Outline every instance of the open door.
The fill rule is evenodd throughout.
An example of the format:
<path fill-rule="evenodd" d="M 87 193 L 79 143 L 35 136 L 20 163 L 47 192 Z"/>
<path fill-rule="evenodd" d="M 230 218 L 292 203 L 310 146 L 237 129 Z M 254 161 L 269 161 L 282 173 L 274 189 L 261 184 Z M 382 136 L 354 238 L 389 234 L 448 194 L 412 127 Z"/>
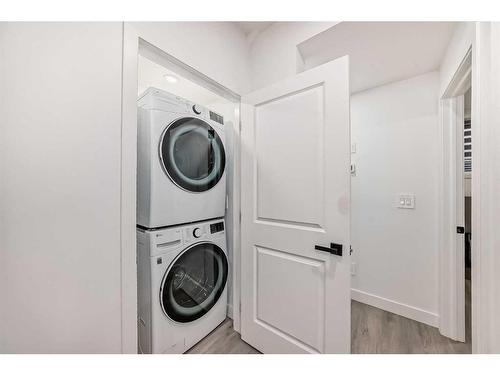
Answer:
<path fill-rule="evenodd" d="M 241 123 L 241 245 L 241 329 L 242 339 L 264 353 L 350 353 L 350 179 L 349 60 L 346 56 L 242 97 Z"/>
<path fill-rule="evenodd" d="M 464 99 L 463 94 L 449 98 L 441 99 L 442 153 L 442 166 L 441 217 L 442 223 L 441 232 L 440 267 L 439 271 L 440 283 L 440 311 L 439 330 L 441 334 L 454 340 L 464 342 L 465 338 L 465 246 L 464 169 Z"/>

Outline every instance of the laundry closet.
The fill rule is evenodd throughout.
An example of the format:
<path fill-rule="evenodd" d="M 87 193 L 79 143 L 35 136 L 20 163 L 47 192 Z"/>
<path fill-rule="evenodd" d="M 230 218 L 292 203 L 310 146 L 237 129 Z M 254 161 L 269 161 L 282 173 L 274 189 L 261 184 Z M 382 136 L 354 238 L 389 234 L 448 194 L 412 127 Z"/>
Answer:
<path fill-rule="evenodd" d="M 185 77 L 179 69 L 151 53 L 143 50 L 151 59 L 138 54 L 137 148 L 137 256 L 138 304 L 138 353 L 184 353 L 218 326 L 231 314 L 232 253 L 231 224 L 226 223 L 233 219 L 228 213 L 232 183 L 231 136 L 238 105 Z"/>

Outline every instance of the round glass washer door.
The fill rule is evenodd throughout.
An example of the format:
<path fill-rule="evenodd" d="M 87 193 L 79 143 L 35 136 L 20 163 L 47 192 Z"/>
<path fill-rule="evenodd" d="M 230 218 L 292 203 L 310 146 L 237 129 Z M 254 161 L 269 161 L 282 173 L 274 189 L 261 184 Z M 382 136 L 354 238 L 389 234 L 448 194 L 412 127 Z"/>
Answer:
<path fill-rule="evenodd" d="M 164 277 L 160 293 L 160 300 L 163 310 L 168 317 L 175 321 L 184 323 L 193 321 L 205 315 L 218 301 L 224 290 L 228 274 L 228 265 L 227 258 L 222 249 L 212 243 L 199 243 L 189 248 L 176 259 Z"/>
<path fill-rule="evenodd" d="M 164 170 L 172 181 L 178 186 L 190 192 L 203 192 L 209 190 L 217 184 L 223 175 L 225 166 L 225 153 L 222 141 L 215 130 L 207 123 L 200 119 L 191 117 L 185 117 L 175 121 L 164 130 L 160 142 L 160 159 Z"/>

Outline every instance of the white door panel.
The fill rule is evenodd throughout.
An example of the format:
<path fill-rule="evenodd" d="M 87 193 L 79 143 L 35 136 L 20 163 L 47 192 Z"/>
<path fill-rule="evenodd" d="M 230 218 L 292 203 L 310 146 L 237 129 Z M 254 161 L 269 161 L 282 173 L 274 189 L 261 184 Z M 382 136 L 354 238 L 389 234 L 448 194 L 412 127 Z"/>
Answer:
<path fill-rule="evenodd" d="M 242 99 L 241 165 L 242 169 L 242 251 L 241 330 L 243 339 L 264 353 L 344 353 L 350 351 L 350 294 L 349 217 L 350 164 L 348 58 L 344 57 L 251 94 Z M 315 245 L 329 246 L 332 241 L 343 245 L 343 257 L 316 250 Z"/>
<path fill-rule="evenodd" d="M 319 227 L 323 226 L 323 179 L 322 142 L 324 121 L 323 116 L 323 86 L 316 86 L 297 93 L 293 93 L 255 107 L 256 123 L 260 124 L 256 129 L 256 137 L 255 141 L 257 161 L 257 220 L 273 220 L 277 222 Z M 302 201 L 307 198 L 307 204 L 290 204 L 290 202 Z M 302 153 L 297 151 L 302 149 L 315 151 Z M 283 189 L 282 183 L 287 181 L 287 188 Z M 309 193 L 307 197 L 303 197 L 305 191 Z"/>
<path fill-rule="evenodd" d="M 256 302 L 256 319 L 260 324 L 270 326 L 287 334 L 292 338 L 306 345 L 313 351 L 322 351 L 324 347 L 324 311 L 325 277 L 325 262 L 276 250 L 256 247 L 256 279 L 257 283 Z M 277 270 L 287 269 L 287 273 L 280 273 L 280 277 L 276 277 Z M 295 322 L 302 322 L 296 325 Z"/>

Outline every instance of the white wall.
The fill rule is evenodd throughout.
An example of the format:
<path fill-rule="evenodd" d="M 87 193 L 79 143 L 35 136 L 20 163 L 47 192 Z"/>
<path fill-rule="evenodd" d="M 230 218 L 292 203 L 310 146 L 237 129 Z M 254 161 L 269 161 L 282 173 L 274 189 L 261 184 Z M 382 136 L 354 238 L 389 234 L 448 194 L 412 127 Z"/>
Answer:
<path fill-rule="evenodd" d="M 229 22 L 133 22 L 126 25 L 133 27 L 142 39 L 159 48 L 226 87 L 239 94 L 245 93 L 250 90 L 249 67 L 249 50 L 245 35 L 237 26 Z"/>
<path fill-rule="evenodd" d="M 357 265 L 357 274 L 352 277 L 353 298 L 432 325 L 437 325 L 438 302 L 438 245 L 438 204 L 437 200 L 438 188 L 438 102 L 439 76 L 436 71 L 413 78 L 361 92 L 351 97 L 351 138 L 357 145 L 357 152 L 352 155 L 352 160 L 356 163 L 357 175 L 352 178 L 352 229 L 353 260 Z M 397 209 L 396 205 L 399 193 L 414 193 L 416 198 L 415 209 Z"/>
<path fill-rule="evenodd" d="M 135 267 L 127 256 L 124 266 L 119 242 L 128 236 L 120 233 L 121 215 L 120 203 L 122 127 L 122 23 L 50 23 L 40 24 L 18 23 L 0 23 L 0 78 L 2 83 L 0 155 L 0 283 L 0 352 L 68 352 L 111 353 L 131 350 L 136 347 L 136 322 L 129 317 L 134 314 L 135 302 L 130 299 L 133 293 L 121 291 L 121 276 L 133 275 Z M 139 36 L 237 93 L 249 91 L 248 52 L 245 36 L 236 26 L 229 23 L 202 22 L 198 23 L 133 23 Z M 135 92 L 124 97 L 124 104 L 135 103 L 136 85 L 127 78 L 125 86 Z M 127 126 L 124 145 L 132 145 L 131 132 Z M 127 309 L 123 314 L 124 331 L 121 322 L 122 305 Z M 125 285 L 135 285 L 135 280 L 127 279 Z M 135 191 L 131 185 L 121 192 Z"/>
<path fill-rule="evenodd" d="M 121 351 L 120 248 L 120 167 L 122 24 L 117 23 L 82 24 L 40 23 L 0 23 L 0 43 L 2 62 L 0 73 L 3 97 L 1 103 L 0 146 L 0 352 L 45 353 L 58 352 L 115 353 Z"/>

